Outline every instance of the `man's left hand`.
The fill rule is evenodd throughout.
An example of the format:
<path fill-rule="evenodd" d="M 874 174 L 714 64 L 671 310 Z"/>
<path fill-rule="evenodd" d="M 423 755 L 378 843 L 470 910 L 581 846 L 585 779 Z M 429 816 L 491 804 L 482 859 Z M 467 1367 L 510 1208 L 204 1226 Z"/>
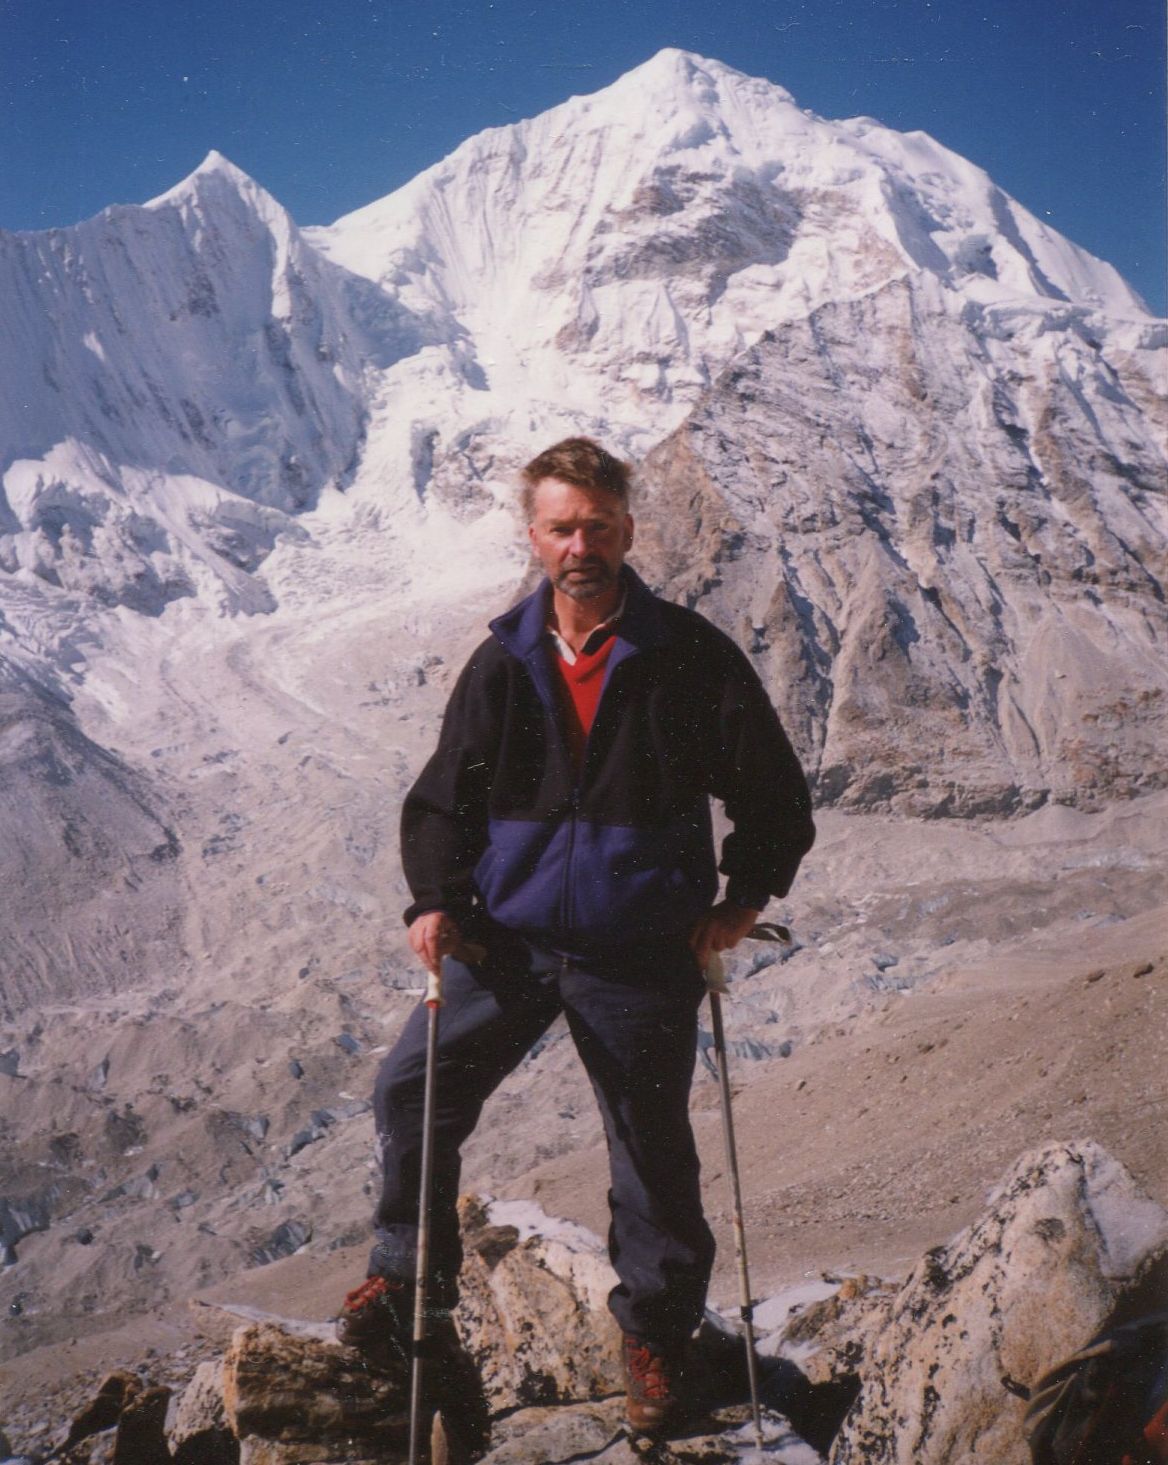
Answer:
<path fill-rule="evenodd" d="M 746 936 L 757 922 L 761 913 L 757 910 L 740 907 L 724 900 L 717 903 L 695 926 L 689 939 L 702 971 L 706 969 L 711 953 L 732 950 Z"/>

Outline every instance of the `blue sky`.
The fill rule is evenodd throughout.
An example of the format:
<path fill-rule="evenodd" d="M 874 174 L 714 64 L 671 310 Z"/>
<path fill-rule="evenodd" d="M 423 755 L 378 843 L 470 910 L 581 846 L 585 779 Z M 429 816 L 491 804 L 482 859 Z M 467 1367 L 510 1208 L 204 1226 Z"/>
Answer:
<path fill-rule="evenodd" d="M 897 129 L 922 129 L 979 164 L 1035 214 L 1119 268 L 1159 313 L 1166 313 L 1165 16 L 1162 0 L 596 0 L 584 5 L 558 0 L 394 0 L 0 0 L 0 228 L 30 229 L 69 224 L 116 202 L 141 202 L 178 182 L 214 146 L 265 185 L 302 224 L 324 223 L 385 194 L 483 127 L 506 123 L 607 84 L 666 45 L 680 46 L 778 82 L 821 116 L 870 115 Z"/>

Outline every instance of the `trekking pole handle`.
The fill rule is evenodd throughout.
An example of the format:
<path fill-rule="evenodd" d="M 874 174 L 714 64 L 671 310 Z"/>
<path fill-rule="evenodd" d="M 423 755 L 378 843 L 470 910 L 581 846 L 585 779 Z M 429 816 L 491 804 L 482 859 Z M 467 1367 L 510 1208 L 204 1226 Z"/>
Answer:
<path fill-rule="evenodd" d="M 423 1001 L 428 1008 L 437 1008 L 443 1006 L 441 963 L 438 972 L 427 972 L 427 978 Z M 463 942 L 449 954 L 470 965 L 477 965 L 482 962 L 486 955 L 486 948 L 474 942 Z"/>

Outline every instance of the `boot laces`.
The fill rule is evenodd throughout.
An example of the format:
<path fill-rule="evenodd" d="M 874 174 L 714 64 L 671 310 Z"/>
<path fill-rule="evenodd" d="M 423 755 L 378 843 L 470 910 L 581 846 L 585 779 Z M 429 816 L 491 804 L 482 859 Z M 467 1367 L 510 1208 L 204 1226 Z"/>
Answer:
<path fill-rule="evenodd" d="M 647 1345 L 634 1345 L 629 1346 L 628 1353 L 630 1371 L 640 1391 L 648 1398 L 660 1399 L 669 1398 L 670 1382 L 664 1357 Z"/>
<path fill-rule="evenodd" d="M 344 1312 L 359 1312 L 371 1305 L 375 1305 L 388 1294 L 404 1292 L 403 1284 L 395 1284 L 383 1276 L 375 1275 L 368 1278 L 356 1288 L 345 1295 Z"/>

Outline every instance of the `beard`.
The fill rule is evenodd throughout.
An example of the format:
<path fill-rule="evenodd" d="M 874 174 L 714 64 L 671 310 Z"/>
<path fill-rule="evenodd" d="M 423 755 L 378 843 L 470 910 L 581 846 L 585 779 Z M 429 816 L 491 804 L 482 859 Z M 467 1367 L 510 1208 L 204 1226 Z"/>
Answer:
<path fill-rule="evenodd" d="M 612 588 L 617 582 L 618 570 L 599 559 L 587 559 L 568 564 L 558 573 L 553 582 L 556 590 L 574 600 L 584 601 L 599 597 Z"/>

